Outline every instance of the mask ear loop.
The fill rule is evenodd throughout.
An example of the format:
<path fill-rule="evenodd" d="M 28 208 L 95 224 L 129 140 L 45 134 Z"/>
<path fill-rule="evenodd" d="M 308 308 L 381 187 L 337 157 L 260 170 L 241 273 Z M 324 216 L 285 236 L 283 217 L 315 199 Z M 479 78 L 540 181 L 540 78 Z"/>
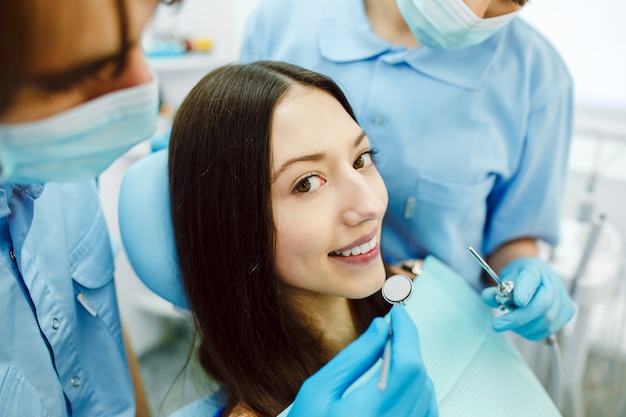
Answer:
<path fill-rule="evenodd" d="M 405 305 L 407 300 L 409 299 L 413 291 L 413 282 L 408 276 L 401 274 L 397 274 L 389 277 L 385 282 L 381 291 L 383 296 L 386 301 L 393 305 L 400 304 Z M 391 354 L 391 343 L 392 331 L 390 322 L 389 333 L 383 355 L 383 362 L 381 368 L 381 372 L 378 383 L 378 389 L 383 392 L 386 388 L 390 368 Z"/>

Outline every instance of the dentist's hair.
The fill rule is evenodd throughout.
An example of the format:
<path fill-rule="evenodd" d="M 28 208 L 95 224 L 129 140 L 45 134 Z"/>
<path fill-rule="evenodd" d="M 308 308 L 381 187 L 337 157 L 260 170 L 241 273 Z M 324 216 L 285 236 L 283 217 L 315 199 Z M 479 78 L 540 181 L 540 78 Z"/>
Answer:
<path fill-rule="evenodd" d="M 25 0 L 23 1 L 10 1 L 2 5 L 2 13 L 0 13 L 0 54 L 3 58 L 2 69 L 0 73 L 0 115 L 7 110 L 12 103 L 23 81 L 24 73 L 28 66 L 30 56 L 33 52 L 32 27 L 30 23 L 32 1 Z"/>
<path fill-rule="evenodd" d="M 38 74 L 33 73 L 33 59 L 44 50 L 50 47 L 46 42 L 55 37 L 46 35 L 45 31 L 39 30 L 41 20 L 52 18 L 44 13 L 39 5 L 43 0 L 19 0 L 3 2 L 0 17 L 0 55 L 3 59 L 2 68 L 0 74 L 0 116 L 12 106 L 16 96 L 21 88 L 27 83 L 37 85 L 43 83 Z M 110 28 L 120 32 L 120 47 L 118 65 L 118 73 L 124 69 L 129 45 L 128 32 L 127 0 L 115 0 L 115 5 L 118 11 L 119 19 L 119 26 Z M 178 3 L 182 0 L 160 0 L 165 4 Z M 59 30 L 63 22 L 59 20 Z"/>
<path fill-rule="evenodd" d="M 296 84 L 320 89 L 334 96 L 354 119 L 352 109 L 339 87 L 327 77 L 289 64 L 263 61 L 254 63 L 226 65 L 208 74 L 196 85 L 181 105 L 174 120 L 169 149 L 170 200 L 177 253 L 184 286 L 200 339 L 199 360 L 205 370 L 222 388 L 228 399 L 225 416 L 237 404 L 245 405 L 259 415 L 275 416 L 293 401 L 303 381 L 329 360 L 332 355 L 322 342 L 321 335 L 283 294 L 275 268 L 275 236 L 270 189 L 271 185 L 271 126 L 273 111 L 283 96 Z M 352 318 L 358 331 L 363 332 L 374 317 L 386 313 L 389 308 L 380 295 L 351 301 Z"/>

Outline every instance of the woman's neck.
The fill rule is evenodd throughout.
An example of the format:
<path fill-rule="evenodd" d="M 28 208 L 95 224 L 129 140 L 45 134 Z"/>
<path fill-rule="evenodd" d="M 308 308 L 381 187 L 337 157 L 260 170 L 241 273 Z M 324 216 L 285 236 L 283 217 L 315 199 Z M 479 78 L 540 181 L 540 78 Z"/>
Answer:
<path fill-rule="evenodd" d="M 366 13 L 373 32 L 383 39 L 395 45 L 401 45 L 409 48 L 413 48 L 420 45 L 411 32 L 403 18 L 398 8 L 395 0 L 363 0 Z"/>
<path fill-rule="evenodd" d="M 294 300 L 300 311 L 307 316 L 316 330 L 320 332 L 323 339 L 325 347 L 330 354 L 336 354 L 358 337 L 354 324 L 348 300 L 344 298 L 324 295 L 318 295 L 308 294 L 305 296 L 295 296 Z"/>

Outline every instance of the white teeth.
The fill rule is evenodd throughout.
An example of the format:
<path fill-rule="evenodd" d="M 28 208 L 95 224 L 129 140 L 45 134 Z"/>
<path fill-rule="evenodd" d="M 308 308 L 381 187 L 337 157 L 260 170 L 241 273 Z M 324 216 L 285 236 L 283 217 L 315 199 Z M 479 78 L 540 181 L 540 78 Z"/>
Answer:
<path fill-rule="evenodd" d="M 337 251 L 339 250 L 333 252 L 334 255 L 347 257 L 348 256 L 354 256 L 367 253 L 374 249 L 377 243 L 376 240 L 376 236 L 370 241 L 368 242 L 345 251 Z"/>

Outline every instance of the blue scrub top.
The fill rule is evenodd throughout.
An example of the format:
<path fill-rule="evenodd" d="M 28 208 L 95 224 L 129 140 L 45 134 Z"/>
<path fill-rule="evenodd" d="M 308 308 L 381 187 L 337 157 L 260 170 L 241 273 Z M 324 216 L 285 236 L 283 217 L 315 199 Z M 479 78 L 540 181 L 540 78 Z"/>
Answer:
<path fill-rule="evenodd" d="M 476 289 L 480 289 L 480 267 L 465 249 L 470 245 L 488 255 L 505 242 L 522 237 L 533 237 L 555 245 L 558 239 L 558 221 L 572 127 L 572 79 L 556 51 L 540 34 L 519 18 L 481 44 L 455 51 L 436 50 L 423 47 L 409 49 L 388 43 L 372 32 L 361 0 L 298 2 L 286 0 L 261 0 L 248 21 L 241 54 L 242 61 L 266 59 L 287 61 L 329 75 L 341 86 L 354 109 L 358 120 L 378 152 L 375 160 L 387 186 L 389 203 L 383 230 L 382 247 L 385 257 L 391 262 L 433 254 L 458 272 Z"/>
<path fill-rule="evenodd" d="M 113 275 L 114 269 L 112 252 L 94 181 L 66 184 L 51 183 L 44 185 L 16 186 L 0 183 L 0 416 L 41 417 L 83 416 L 88 417 L 135 416 L 135 406 L 133 389 L 128 369 L 116 299 Z"/>

